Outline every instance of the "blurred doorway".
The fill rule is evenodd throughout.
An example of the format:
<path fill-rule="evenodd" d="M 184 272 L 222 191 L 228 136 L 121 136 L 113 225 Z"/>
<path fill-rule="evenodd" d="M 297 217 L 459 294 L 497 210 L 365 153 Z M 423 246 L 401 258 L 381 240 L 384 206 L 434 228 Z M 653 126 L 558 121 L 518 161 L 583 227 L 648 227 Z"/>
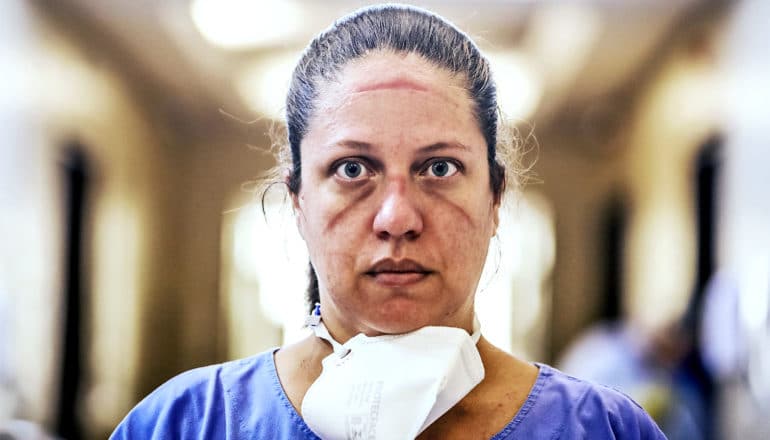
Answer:
<path fill-rule="evenodd" d="M 87 304 L 87 293 L 85 289 L 85 233 L 89 184 L 91 171 L 83 146 L 77 142 L 72 142 L 65 147 L 62 161 L 64 218 L 64 276 L 62 292 L 63 298 L 61 345 L 61 365 L 59 381 L 59 393 L 57 409 L 56 434 L 61 437 L 70 440 L 82 439 L 82 428 L 78 415 L 78 405 L 83 375 L 83 367 L 86 363 L 84 357 L 84 329 L 82 317 L 87 316 L 84 310 Z"/>

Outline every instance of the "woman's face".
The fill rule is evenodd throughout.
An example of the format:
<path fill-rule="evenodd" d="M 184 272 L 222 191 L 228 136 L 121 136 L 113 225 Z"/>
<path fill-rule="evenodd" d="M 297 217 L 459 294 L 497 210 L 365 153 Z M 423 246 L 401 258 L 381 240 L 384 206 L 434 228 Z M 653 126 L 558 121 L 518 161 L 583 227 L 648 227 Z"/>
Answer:
<path fill-rule="evenodd" d="M 301 146 L 302 168 L 300 192 L 293 197 L 299 228 L 318 276 L 324 322 L 335 337 L 343 341 L 361 331 L 369 335 L 407 332 L 426 325 L 445 325 L 471 329 L 474 296 L 489 244 L 497 224 L 497 205 L 491 192 L 485 140 L 472 113 L 472 103 L 459 79 L 412 54 L 407 55 L 381 52 L 350 63 L 340 72 L 339 80 L 321 85 L 313 117 Z"/>

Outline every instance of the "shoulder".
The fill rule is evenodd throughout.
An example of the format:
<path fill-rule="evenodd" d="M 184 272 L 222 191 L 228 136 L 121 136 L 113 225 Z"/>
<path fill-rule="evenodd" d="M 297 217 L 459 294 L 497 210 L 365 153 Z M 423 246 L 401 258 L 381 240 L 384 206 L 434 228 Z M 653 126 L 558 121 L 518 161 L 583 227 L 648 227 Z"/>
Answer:
<path fill-rule="evenodd" d="M 244 404 L 249 405 L 246 390 L 260 394 L 263 402 L 275 401 L 270 399 L 264 399 L 264 393 L 273 393 L 270 369 L 274 369 L 272 361 L 272 351 L 267 351 L 253 357 L 195 369 L 183 373 L 171 379 L 159 387 L 141 401 L 125 418 L 112 435 L 112 439 L 133 438 L 184 438 L 188 437 L 219 438 L 225 437 L 222 433 L 229 432 L 239 424 L 232 425 L 238 416 L 232 412 Z"/>
<path fill-rule="evenodd" d="M 618 390 L 573 377 L 546 365 L 541 365 L 541 369 L 552 378 L 543 390 L 543 397 L 553 405 L 556 399 L 561 402 L 564 418 L 561 425 L 563 429 L 561 436 L 565 438 L 585 437 L 631 439 L 660 439 L 665 438 L 651 417 L 632 399 Z"/>
<path fill-rule="evenodd" d="M 535 438 L 593 438 L 616 439 L 666 439 L 650 416 L 632 399 L 618 390 L 573 377 L 547 365 L 540 364 L 540 374 L 527 402 L 522 409 L 526 417 L 521 420 L 521 430 L 531 432 Z"/>

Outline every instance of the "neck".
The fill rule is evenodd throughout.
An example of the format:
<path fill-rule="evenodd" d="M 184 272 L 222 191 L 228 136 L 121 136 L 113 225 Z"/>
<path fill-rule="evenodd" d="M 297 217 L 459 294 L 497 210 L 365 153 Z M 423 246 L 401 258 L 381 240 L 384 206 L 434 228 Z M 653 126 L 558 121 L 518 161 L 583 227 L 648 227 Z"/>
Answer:
<path fill-rule="evenodd" d="M 355 328 L 351 329 L 345 326 L 341 326 L 332 319 L 328 319 L 320 318 L 325 330 L 316 330 L 315 335 L 323 339 L 327 339 L 325 335 L 342 345 L 355 336 L 362 334 L 368 337 L 374 337 L 386 335 L 401 334 L 409 333 L 430 325 L 415 327 L 403 332 L 382 332 L 373 330 L 367 331 L 357 331 Z M 473 313 L 470 323 L 465 325 L 439 325 L 439 327 L 451 327 L 463 329 L 473 338 L 475 343 L 479 342 L 480 332 L 480 324 L 476 315 Z"/>

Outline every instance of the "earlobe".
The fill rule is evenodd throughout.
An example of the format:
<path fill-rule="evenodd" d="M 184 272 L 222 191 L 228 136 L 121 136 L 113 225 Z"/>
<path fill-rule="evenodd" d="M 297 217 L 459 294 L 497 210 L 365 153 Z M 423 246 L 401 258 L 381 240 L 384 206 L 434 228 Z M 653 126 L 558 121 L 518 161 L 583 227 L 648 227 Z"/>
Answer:
<path fill-rule="evenodd" d="M 291 199 L 292 203 L 292 208 L 296 215 L 296 213 L 301 210 L 300 206 L 299 195 L 295 193 L 290 192 L 289 195 Z"/>
<path fill-rule="evenodd" d="M 290 193 L 290 197 L 292 201 L 292 209 L 293 211 L 297 229 L 299 233 L 303 240 L 305 239 L 304 228 L 303 216 L 301 206 L 300 195 L 295 193 Z"/>
<path fill-rule="evenodd" d="M 283 180 L 287 188 L 288 193 L 292 203 L 292 209 L 295 219 L 297 230 L 304 241 L 304 227 L 302 219 L 302 213 L 300 197 L 299 193 L 292 190 L 291 179 L 291 171 L 288 169 L 284 169 L 283 174 Z"/>
<path fill-rule="evenodd" d="M 493 220 L 493 225 L 492 232 L 491 236 L 495 236 L 497 234 L 497 230 L 499 226 L 500 217 L 499 216 L 500 208 L 500 204 L 496 202 L 493 206 Z"/>
<path fill-rule="evenodd" d="M 292 187 L 292 179 L 291 170 L 288 168 L 284 168 L 281 174 L 282 176 L 283 182 L 286 187 L 288 193 L 292 200 L 292 206 L 295 213 L 299 208 L 298 195 L 298 191 L 295 191 L 295 188 Z"/>

